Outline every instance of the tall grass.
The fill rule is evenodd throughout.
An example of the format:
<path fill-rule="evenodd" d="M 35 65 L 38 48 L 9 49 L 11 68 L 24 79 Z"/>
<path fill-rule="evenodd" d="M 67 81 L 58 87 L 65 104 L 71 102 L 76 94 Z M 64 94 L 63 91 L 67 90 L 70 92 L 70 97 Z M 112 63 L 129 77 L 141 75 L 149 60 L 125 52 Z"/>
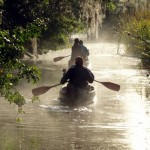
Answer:
<path fill-rule="evenodd" d="M 121 40 L 125 45 L 126 47 L 126 53 L 134 55 L 141 58 L 143 65 L 144 66 L 150 67 L 150 10 L 146 9 L 148 10 L 140 9 L 142 10 L 135 10 L 133 15 L 126 13 L 120 17 L 118 25 L 119 33 Z"/>

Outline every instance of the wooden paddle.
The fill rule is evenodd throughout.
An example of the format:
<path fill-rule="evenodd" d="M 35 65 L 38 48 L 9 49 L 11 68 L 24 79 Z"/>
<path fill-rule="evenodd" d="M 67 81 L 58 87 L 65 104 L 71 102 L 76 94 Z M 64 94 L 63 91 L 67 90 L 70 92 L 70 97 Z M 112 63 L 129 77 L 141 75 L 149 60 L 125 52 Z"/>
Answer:
<path fill-rule="evenodd" d="M 66 56 L 62 56 L 56 57 L 52 60 L 55 62 L 62 60 L 62 59 L 70 56 L 72 55 L 68 55 Z"/>
<path fill-rule="evenodd" d="M 43 86 L 35 88 L 32 90 L 32 94 L 35 96 L 38 96 L 45 93 L 50 89 L 59 85 L 62 85 L 60 83 L 52 86 Z M 119 91 L 120 89 L 120 85 L 110 82 L 102 82 L 95 80 L 93 81 L 95 81 L 102 84 L 103 85 L 109 89 L 116 91 Z"/>
<path fill-rule="evenodd" d="M 62 85 L 60 83 L 55 85 L 49 86 L 43 86 L 35 88 L 32 90 L 32 93 L 34 96 L 38 96 L 45 93 L 50 89 L 59 85 Z"/>
<path fill-rule="evenodd" d="M 107 82 L 102 82 L 95 80 L 93 81 L 95 81 L 102 84 L 103 85 L 109 89 L 116 91 L 119 91 L 120 89 L 120 85 L 116 84 L 117 83 Z"/>

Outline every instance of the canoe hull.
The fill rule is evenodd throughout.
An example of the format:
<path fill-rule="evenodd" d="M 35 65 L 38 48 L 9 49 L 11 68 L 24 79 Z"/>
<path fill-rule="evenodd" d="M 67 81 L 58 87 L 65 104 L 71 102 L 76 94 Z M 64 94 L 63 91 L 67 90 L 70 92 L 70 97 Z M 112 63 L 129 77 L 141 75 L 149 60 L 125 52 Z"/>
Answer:
<path fill-rule="evenodd" d="M 78 92 L 68 93 L 67 90 L 67 86 L 63 86 L 65 87 L 62 87 L 59 94 L 59 98 L 62 104 L 64 104 L 68 106 L 79 106 L 90 105 L 95 103 L 96 97 L 95 89 L 92 85 L 90 88 L 90 90 L 84 90 L 78 89 Z"/>

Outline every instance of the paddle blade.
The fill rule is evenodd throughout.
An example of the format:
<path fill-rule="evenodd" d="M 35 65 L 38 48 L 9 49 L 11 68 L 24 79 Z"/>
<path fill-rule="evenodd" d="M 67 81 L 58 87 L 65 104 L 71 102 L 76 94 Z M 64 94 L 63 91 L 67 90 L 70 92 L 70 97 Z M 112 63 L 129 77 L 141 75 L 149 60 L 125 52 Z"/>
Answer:
<path fill-rule="evenodd" d="M 102 82 L 95 80 L 93 81 L 95 81 L 102 84 L 103 85 L 109 89 L 116 91 L 119 91 L 120 89 L 120 85 L 116 84 L 117 83 L 107 82 Z"/>
<path fill-rule="evenodd" d="M 61 60 L 66 57 L 62 56 L 59 56 L 61 57 L 57 57 L 52 60 L 55 62 L 56 62 Z"/>
<path fill-rule="evenodd" d="M 59 85 L 62 85 L 59 83 L 51 86 L 43 86 L 36 88 L 35 87 L 32 91 L 32 93 L 34 96 L 38 96 L 45 93 L 50 89 Z"/>
<path fill-rule="evenodd" d="M 62 56 L 54 58 L 53 61 L 56 62 L 62 60 L 62 59 L 70 56 L 72 55 L 68 55 L 66 56 Z"/>
<path fill-rule="evenodd" d="M 110 89 L 115 91 L 119 91 L 120 89 L 120 85 L 110 82 L 101 82 L 101 84 L 102 84 L 106 87 Z"/>
<path fill-rule="evenodd" d="M 45 93 L 46 92 L 52 87 L 50 86 L 41 86 L 43 87 L 39 87 L 32 90 L 32 94 L 35 96 L 38 96 Z"/>

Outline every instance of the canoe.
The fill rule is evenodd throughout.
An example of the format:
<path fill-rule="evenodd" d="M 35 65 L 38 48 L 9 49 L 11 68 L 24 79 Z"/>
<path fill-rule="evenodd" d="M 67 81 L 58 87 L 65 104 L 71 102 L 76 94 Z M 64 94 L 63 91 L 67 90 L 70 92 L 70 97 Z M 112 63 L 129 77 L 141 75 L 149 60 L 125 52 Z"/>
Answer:
<path fill-rule="evenodd" d="M 89 60 L 88 60 L 86 61 L 85 61 L 83 65 L 88 68 L 91 69 L 91 64 Z M 68 68 L 70 68 L 73 64 L 74 66 L 74 60 L 71 60 L 71 58 L 68 62 Z"/>
<path fill-rule="evenodd" d="M 66 105 L 69 106 L 85 106 L 90 105 L 95 103 L 96 99 L 96 95 L 95 88 L 91 85 L 88 86 L 90 87 L 86 90 L 80 89 L 76 89 L 76 91 L 74 92 L 70 92 L 70 90 L 67 90 L 67 86 L 62 87 L 60 90 L 59 95 L 59 99 L 61 103 Z"/>

